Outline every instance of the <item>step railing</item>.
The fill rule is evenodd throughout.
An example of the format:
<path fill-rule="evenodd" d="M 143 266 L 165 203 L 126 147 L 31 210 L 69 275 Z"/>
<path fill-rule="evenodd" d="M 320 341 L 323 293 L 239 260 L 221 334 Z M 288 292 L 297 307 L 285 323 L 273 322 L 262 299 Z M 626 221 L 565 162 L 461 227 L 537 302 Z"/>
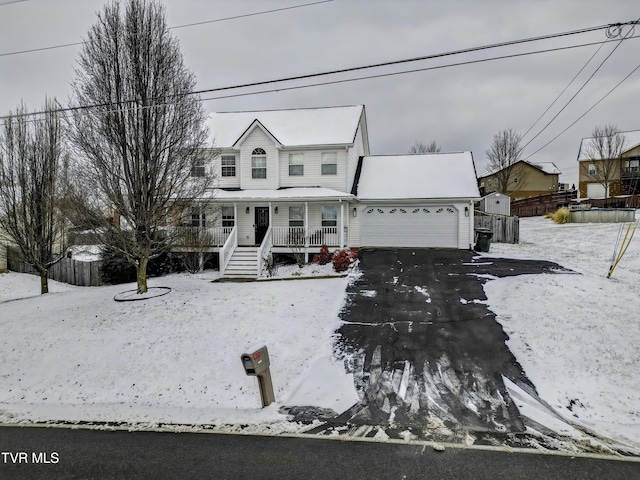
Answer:
<path fill-rule="evenodd" d="M 225 270 L 232 255 L 234 251 L 238 246 L 237 235 L 237 228 L 238 227 L 234 226 L 224 244 L 220 250 L 219 255 L 219 267 L 220 275 L 223 276 Z"/>
<path fill-rule="evenodd" d="M 257 276 L 260 277 L 265 264 L 266 259 L 270 252 L 273 245 L 273 234 L 272 236 L 273 229 L 270 225 L 262 242 L 258 251 L 258 267 Z"/>

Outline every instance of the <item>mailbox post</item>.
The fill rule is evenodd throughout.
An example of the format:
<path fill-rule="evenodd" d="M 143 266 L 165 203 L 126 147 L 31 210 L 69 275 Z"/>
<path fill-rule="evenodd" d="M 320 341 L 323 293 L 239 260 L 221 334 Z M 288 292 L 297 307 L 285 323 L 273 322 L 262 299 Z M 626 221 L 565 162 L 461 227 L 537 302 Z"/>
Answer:
<path fill-rule="evenodd" d="M 261 399 L 263 408 L 274 402 L 275 398 L 269 366 L 270 366 L 268 351 L 266 346 L 262 345 L 253 349 L 248 353 L 241 354 L 241 361 L 247 375 L 250 376 L 257 376 L 258 380 Z"/>

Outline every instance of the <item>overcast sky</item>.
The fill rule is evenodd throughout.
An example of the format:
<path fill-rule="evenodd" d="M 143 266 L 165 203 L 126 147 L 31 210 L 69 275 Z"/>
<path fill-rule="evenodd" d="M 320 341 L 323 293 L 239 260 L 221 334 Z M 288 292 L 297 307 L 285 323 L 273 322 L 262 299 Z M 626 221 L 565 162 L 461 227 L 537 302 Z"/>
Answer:
<path fill-rule="evenodd" d="M 405 59 L 608 24 L 640 19 L 640 3 L 636 0 L 534 0 L 530 1 L 442 0 L 335 0 L 313 5 L 172 30 L 180 41 L 186 64 L 196 75 L 200 90 Z M 479 174 L 484 172 L 487 150 L 495 133 L 510 127 L 524 134 L 600 47 L 592 46 L 329 85 L 285 91 L 286 87 L 430 67 L 512 54 L 607 40 L 604 29 L 594 32 L 459 55 L 277 85 L 281 91 L 205 101 L 206 111 L 253 110 L 365 104 L 372 154 L 406 153 L 416 140 L 437 141 L 444 151 L 472 151 Z M 105 2 L 101 0 L 0 0 L 0 115 L 16 108 L 22 98 L 32 110 L 42 105 L 46 94 L 67 102 L 79 45 L 14 55 L 6 53 L 80 42 Z M 580 139 L 589 135 L 594 126 L 613 123 L 623 130 L 640 130 L 640 68 L 581 120 L 551 144 L 529 158 L 529 162 L 554 162 L 563 173 L 560 180 L 577 184 L 577 156 Z M 640 38 L 624 40 L 596 74 L 551 125 L 523 151 L 527 158 L 578 118 L 640 64 Z M 169 25 L 176 26 L 296 6 L 319 0 L 164 0 Z M 619 42 L 605 44 L 556 104 L 523 140 L 525 144 L 562 108 Z M 274 89 L 267 87 L 203 94 L 204 98 Z"/>

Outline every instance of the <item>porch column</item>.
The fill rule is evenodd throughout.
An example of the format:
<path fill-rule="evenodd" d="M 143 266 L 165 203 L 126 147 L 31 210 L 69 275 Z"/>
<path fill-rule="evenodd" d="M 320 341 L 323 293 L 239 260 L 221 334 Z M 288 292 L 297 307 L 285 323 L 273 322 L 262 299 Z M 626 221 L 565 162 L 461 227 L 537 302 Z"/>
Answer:
<path fill-rule="evenodd" d="M 308 253 L 309 245 L 309 238 L 308 231 L 309 233 L 308 212 L 308 202 L 305 202 L 305 213 L 304 224 L 305 246 L 305 263 L 309 263 L 309 251 Z"/>
<path fill-rule="evenodd" d="M 344 208 L 345 204 L 341 199 L 340 204 L 340 232 L 339 237 L 340 247 L 343 248 L 345 247 L 344 240 Z"/>
<path fill-rule="evenodd" d="M 268 203 L 269 219 L 269 226 L 272 226 L 273 221 L 272 214 L 272 206 L 271 202 Z"/>
<path fill-rule="evenodd" d="M 237 203 L 235 202 L 233 203 L 234 213 L 234 226 L 236 229 L 237 231 L 238 223 L 238 214 Z"/>

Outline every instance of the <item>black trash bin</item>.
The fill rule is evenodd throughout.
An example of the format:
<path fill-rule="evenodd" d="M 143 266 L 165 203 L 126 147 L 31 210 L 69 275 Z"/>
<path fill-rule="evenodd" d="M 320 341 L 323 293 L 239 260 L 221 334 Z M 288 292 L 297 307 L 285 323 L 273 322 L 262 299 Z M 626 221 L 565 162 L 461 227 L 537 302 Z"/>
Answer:
<path fill-rule="evenodd" d="M 475 250 L 481 252 L 489 252 L 492 237 L 494 233 L 489 229 L 484 228 L 480 228 L 475 230 L 476 236 L 476 241 Z"/>

